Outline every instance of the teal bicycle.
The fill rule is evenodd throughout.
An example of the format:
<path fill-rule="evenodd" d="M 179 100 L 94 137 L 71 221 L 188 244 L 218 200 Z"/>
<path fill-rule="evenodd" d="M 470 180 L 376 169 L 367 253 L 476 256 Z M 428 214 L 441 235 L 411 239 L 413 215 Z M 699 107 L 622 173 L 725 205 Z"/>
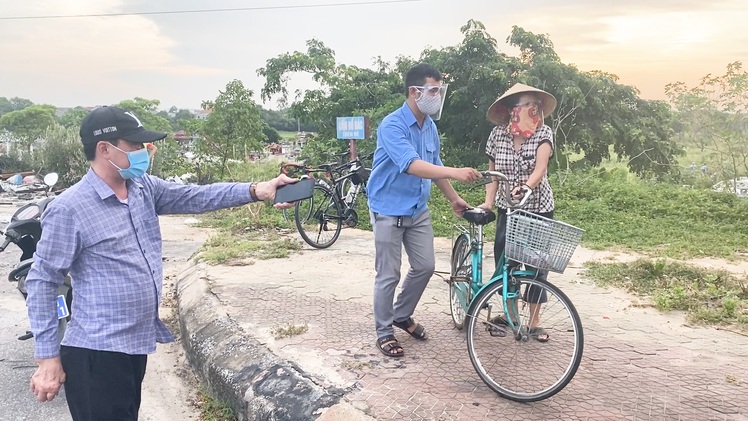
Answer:
<path fill-rule="evenodd" d="M 519 203 L 512 200 L 508 178 L 498 171 L 484 171 L 482 175 L 499 179 L 506 187 L 505 191 L 511 208 L 507 213 L 506 247 L 493 274 L 487 282 L 483 283 L 483 227 L 496 219 L 495 213 L 481 208 L 471 208 L 464 212 L 463 218 L 469 222 L 469 228 L 459 226 L 460 232 L 453 243 L 449 283 L 451 316 L 456 328 L 465 330 L 470 359 L 481 379 L 498 394 L 514 401 L 531 402 L 549 398 L 564 388 L 574 376 L 581 361 L 583 350 L 583 331 L 580 317 L 568 297 L 558 288 L 545 280 L 538 279 L 539 269 L 563 273 L 582 236 L 583 230 L 556 220 L 546 218 L 521 210 L 531 193 L 528 189 Z"/>

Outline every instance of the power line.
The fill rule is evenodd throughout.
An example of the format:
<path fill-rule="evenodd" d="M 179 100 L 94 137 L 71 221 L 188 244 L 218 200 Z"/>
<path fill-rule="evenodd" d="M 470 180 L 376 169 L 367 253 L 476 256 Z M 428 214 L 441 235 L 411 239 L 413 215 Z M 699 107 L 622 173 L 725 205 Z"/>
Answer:
<path fill-rule="evenodd" d="M 116 17 L 125 16 L 148 15 L 183 14 L 241 11 L 264 10 L 293 9 L 319 8 L 336 7 L 345 7 L 363 5 L 370 5 L 400 3 L 419 2 L 425 0 L 375 0 L 371 1 L 340 3 L 332 3 L 305 5 L 267 6 L 246 7 L 238 8 L 212 9 L 186 10 L 144 12 L 118 13 L 87 14 L 67 15 L 18 16 L 0 17 L 0 20 L 26 20 L 49 19 L 74 18 L 101 17 Z"/>

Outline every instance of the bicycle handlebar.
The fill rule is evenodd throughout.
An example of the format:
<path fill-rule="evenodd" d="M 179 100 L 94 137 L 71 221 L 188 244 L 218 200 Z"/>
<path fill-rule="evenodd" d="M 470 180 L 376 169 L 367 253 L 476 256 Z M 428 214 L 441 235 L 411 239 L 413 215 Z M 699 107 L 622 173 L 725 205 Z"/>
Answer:
<path fill-rule="evenodd" d="M 335 173 L 339 172 L 344 169 L 353 167 L 356 165 L 362 165 L 361 159 L 369 159 L 374 155 L 372 153 L 363 157 L 359 157 L 348 162 L 335 166 L 337 164 L 324 164 L 320 165 L 316 168 L 295 163 L 289 163 L 281 165 L 281 173 L 289 176 L 289 169 L 296 169 L 301 171 L 302 173 L 307 174 L 316 172 Z"/>
<path fill-rule="evenodd" d="M 521 186 L 521 190 L 525 193 L 519 201 L 515 201 L 512 196 L 512 186 L 510 185 L 508 176 L 498 171 L 479 171 L 485 177 L 494 177 L 499 179 L 498 182 L 504 182 L 505 188 L 505 197 L 508 205 L 512 208 L 522 208 L 527 203 L 533 192 L 529 187 L 525 185 Z"/>

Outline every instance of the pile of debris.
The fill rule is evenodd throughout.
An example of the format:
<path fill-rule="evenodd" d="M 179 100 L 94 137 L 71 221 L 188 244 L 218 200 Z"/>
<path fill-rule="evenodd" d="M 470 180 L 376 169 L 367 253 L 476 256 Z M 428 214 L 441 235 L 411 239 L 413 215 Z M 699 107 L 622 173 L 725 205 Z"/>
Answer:
<path fill-rule="evenodd" d="M 49 188 L 33 171 L 27 171 L 25 172 L 0 174 L 0 193 L 7 199 L 9 195 L 15 199 L 27 200 L 36 196 L 36 193 L 43 192 Z"/>

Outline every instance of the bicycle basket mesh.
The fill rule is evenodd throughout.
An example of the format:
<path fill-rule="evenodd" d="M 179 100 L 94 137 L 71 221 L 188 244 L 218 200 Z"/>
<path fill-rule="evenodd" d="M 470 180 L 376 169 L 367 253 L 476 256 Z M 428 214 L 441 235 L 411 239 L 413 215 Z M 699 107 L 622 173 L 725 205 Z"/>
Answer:
<path fill-rule="evenodd" d="M 505 253 L 508 258 L 534 267 L 559 273 L 563 273 L 569 261 L 581 239 L 584 230 L 568 224 L 550 219 L 521 210 L 517 210 L 509 214 L 507 218 Z"/>

